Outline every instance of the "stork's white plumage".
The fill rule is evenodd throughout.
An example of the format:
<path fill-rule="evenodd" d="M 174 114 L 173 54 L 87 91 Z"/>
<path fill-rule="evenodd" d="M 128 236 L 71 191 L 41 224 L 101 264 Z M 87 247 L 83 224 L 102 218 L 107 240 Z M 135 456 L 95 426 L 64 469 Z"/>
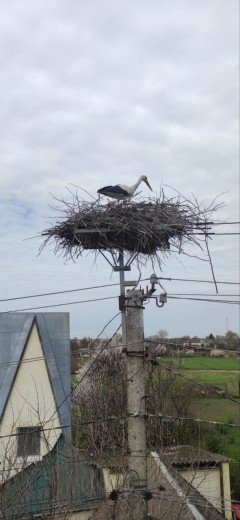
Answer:
<path fill-rule="evenodd" d="M 118 200 L 125 199 L 132 197 L 140 184 L 142 181 L 146 183 L 150 190 L 152 191 L 152 189 L 150 185 L 146 176 L 142 175 L 135 184 L 131 186 L 123 185 L 120 184 L 112 186 L 113 185 L 107 186 L 106 186 L 98 190 L 97 193 L 105 195 L 109 197 L 114 198 Z"/>

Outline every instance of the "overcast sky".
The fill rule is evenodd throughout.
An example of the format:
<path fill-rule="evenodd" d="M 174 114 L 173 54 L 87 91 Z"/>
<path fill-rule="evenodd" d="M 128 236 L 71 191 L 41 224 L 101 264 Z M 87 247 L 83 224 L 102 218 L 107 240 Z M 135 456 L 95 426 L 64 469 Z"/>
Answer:
<path fill-rule="evenodd" d="M 146 174 L 156 195 L 162 185 L 170 197 L 174 193 L 163 185 L 169 185 L 187 197 L 193 192 L 198 200 L 207 203 L 221 193 L 219 200 L 226 204 L 214 217 L 224 221 L 239 221 L 238 106 L 239 93 L 238 74 L 239 59 L 238 50 L 239 26 L 238 0 L 151 0 L 91 1 L 67 0 L 0 0 L 0 53 L 1 73 L 0 134 L 1 264 L 0 277 L 1 299 L 114 283 L 118 284 L 118 276 L 102 257 L 94 264 L 94 256 L 90 254 L 66 263 L 49 247 L 38 256 L 41 240 L 29 240 L 48 226 L 54 212 L 50 207 L 53 203 L 52 196 L 70 200 L 69 189 L 76 185 L 94 194 L 102 186 L 115 183 L 133 184 L 141 174 Z M 155 334 L 160 329 L 167 329 L 169 336 L 223 334 L 229 329 L 239 332 L 239 309 L 237 305 L 169 299 L 163 309 L 158 309 L 153 301 L 148 304 L 144 313 L 145 335 Z M 0 303 L 0 312 L 65 303 L 62 307 L 47 307 L 47 311 L 70 311 L 71 336 L 96 336 L 104 326 L 118 311 L 118 299 L 71 305 L 66 303 L 118 295 L 118 285 L 100 289 Z M 216 280 L 236 283 L 235 285 L 219 284 L 219 299 L 239 300 L 239 235 L 213 237 L 210 245 Z M 158 276 L 212 281 L 209 263 L 185 256 L 171 255 L 161 270 L 155 268 Z M 168 294 L 192 294 L 214 295 L 214 284 L 166 281 L 162 283 Z M 220 226 L 216 231 L 238 233 L 239 225 Z M 117 317 L 106 330 L 105 335 L 112 334 L 120 322 Z M 153 267 L 148 264 L 142 270 L 142 278 L 149 278 Z M 136 279 L 138 272 L 133 266 L 125 278 Z M 148 187 L 141 185 L 143 196 L 149 194 Z M 85 197 L 85 193 L 80 191 L 78 196 Z"/>

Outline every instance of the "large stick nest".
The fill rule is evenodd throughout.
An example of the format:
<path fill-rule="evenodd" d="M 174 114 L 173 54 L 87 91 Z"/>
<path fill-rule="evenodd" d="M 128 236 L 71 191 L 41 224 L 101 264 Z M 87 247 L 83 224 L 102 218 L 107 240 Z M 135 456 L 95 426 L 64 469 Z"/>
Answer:
<path fill-rule="evenodd" d="M 184 198 L 180 195 L 167 200 L 162 190 L 160 197 L 137 202 L 132 199 L 128 201 L 119 203 L 115 201 L 105 205 L 99 200 L 88 202 L 79 198 L 78 194 L 71 193 L 73 199 L 70 203 L 62 200 L 59 210 L 60 216 L 53 225 L 40 234 L 44 239 L 41 249 L 50 242 L 54 242 L 54 253 L 62 253 L 67 258 L 75 259 L 85 251 L 90 250 L 96 253 L 105 251 L 110 252 L 122 250 L 134 254 L 139 258 L 148 257 L 159 262 L 159 253 L 167 253 L 177 249 L 180 253 L 186 242 L 194 244 L 202 248 L 201 242 L 208 236 L 209 228 L 209 219 L 216 207 L 213 207 L 213 202 L 208 208 L 201 209 L 194 196 L 192 201 Z"/>

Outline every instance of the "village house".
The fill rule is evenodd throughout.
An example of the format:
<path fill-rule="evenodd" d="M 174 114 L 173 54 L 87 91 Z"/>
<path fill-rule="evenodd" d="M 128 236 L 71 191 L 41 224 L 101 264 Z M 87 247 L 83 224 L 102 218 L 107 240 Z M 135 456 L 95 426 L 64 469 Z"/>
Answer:
<path fill-rule="evenodd" d="M 231 520 L 231 498 L 230 483 L 229 458 L 225 456 L 207 451 L 199 447 L 195 447 L 188 445 L 176 446 L 166 448 L 161 455 L 161 460 L 167 467 L 172 469 L 201 494 L 206 500 L 228 520 Z"/>
<path fill-rule="evenodd" d="M 114 517 L 121 520 L 129 513 L 129 495 L 127 483 L 127 461 L 126 465 L 126 475 L 119 474 L 117 469 L 100 463 L 98 468 L 82 459 L 80 452 L 71 443 L 71 407 L 69 318 L 67 313 L 39 313 L 35 314 L 19 313 L 2 313 L 0 319 L 0 517 L 20 519 L 48 516 L 73 520 L 110 520 Z M 231 519 L 231 503 L 229 473 L 229 459 L 189 446 L 175 446 L 167 448 L 159 454 L 152 452 L 148 457 L 149 518 L 172 520 L 210 520 Z"/>
<path fill-rule="evenodd" d="M 71 445 L 71 405 L 69 318 L 68 313 L 1 313 L 0 318 L 0 489 L 0 517 L 28 518 L 44 514 L 61 517 L 63 513 L 69 518 L 88 519 L 99 503 L 95 496 L 103 497 L 104 489 L 101 473 L 96 467 L 88 465 L 82 460 L 78 450 Z"/>
<path fill-rule="evenodd" d="M 155 520 L 232 520 L 229 468 L 229 461 L 226 457 L 190 446 L 175 446 L 164 449 L 160 454 L 153 452 L 149 454 L 147 462 L 147 475 L 148 489 L 152 495 L 149 499 L 148 504 L 149 515 Z M 119 473 L 116 463 L 109 467 L 109 461 L 104 465 L 103 471 L 106 489 L 110 492 L 118 489 L 121 498 L 121 491 L 124 487 L 127 471 L 127 460 L 123 471 L 123 463 Z M 119 500 L 119 509 L 127 514 L 129 506 L 129 500 Z M 111 518 L 110 510 L 112 505 L 104 506 L 103 518 Z"/>

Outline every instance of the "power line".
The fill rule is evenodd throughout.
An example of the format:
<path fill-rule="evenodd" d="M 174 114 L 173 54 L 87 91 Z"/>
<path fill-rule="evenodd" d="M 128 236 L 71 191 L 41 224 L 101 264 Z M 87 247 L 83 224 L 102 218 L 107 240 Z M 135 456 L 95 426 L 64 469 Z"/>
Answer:
<path fill-rule="evenodd" d="M 198 298 L 185 297 L 177 296 L 171 296 L 167 295 L 168 298 L 173 299 L 184 300 L 199 301 L 213 303 L 220 303 L 229 304 L 234 305 L 232 304 L 239 305 L 240 303 L 240 301 L 234 300 L 223 300 L 217 299 L 219 300 L 214 299 Z"/>
<path fill-rule="evenodd" d="M 71 302 L 67 302 L 58 304 L 46 305 L 34 307 L 17 309 L 8 311 L 4 311 L 0 314 L 5 314 L 9 313 L 20 312 L 25 311 L 42 309 L 56 307 L 62 306 L 79 304 L 92 302 L 106 300 L 115 299 L 119 296 L 115 295 L 117 296 L 113 296 L 98 298 L 86 300 Z"/>
<path fill-rule="evenodd" d="M 54 499 L 46 501 L 39 501 L 33 504 L 37 508 L 41 508 L 38 514 L 43 515 L 49 512 L 48 506 L 51 510 L 51 515 L 60 510 L 63 510 L 66 514 L 66 508 L 69 508 L 69 512 L 76 511 L 84 505 L 99 502 L 98 508 L 102 502 L 114 500 L 111 497 L 113 492 L 115 492 L 117 500 L 125 500 L 131 496 L 140 496 L 144 501 L 144 493 L 150 493 L 149 500 L 153 498 L 158 499 L 162 502 L 166 502 L 180 504 L 181 506 L 190 504 L 196 507 L 204 507 L 204 511 L 208 509 L 214 511 L 216 507 L 208 502 L 207 499 L 208 495 L 196 496 L 197 490 L 192 485 L 190 490 L 185 491 L 182 499 L 177 497 L 175 490 L 167 489 L 159 490 L 159 487 L 147 487 L 147 488 L 142 491 L 126 488 L 118 489 L 114 489 L 110 492 L 93 493 L 90 495 L 85 494 L 84 496 L 75 498 L 71 497 L 67 497 L 59 499 Z M 26 503 L 19 502 L 19 497 L 16 504 L 12 503 L 12 508 L 16 511 L 20 508 L 27 507 Z M 224 498 L 224 510 L 230 512 L 232 511 L 230 499 Z M 9 515 L 1 516 L 1 520 L 11 520 L 13 517 L 17 518 L 22 515 L 14 514 L 16 515 Z M 212 496 L 210 498 L 219 500 L 220 496 L 216 497 Z M 238 500 L 233 503 L 239 504 Z"/>
<path fill-rule="evenodd" d="M 64 306 L 80 304 L 106 300 L 114 299 L 118 298 L 118 295 L 114 295 L 116 296 L 111 296 L 99 298 L 84 300 L 71 302 L 67 302 L 58 304 L 44 305 L 41 306 L 24 308 L 11 310 L 7 311 L 4 311 L 0 314 L 8 314 L 16 312 L 30 311 L 34 310 L 50 308 Z M 211 299 L 195 298 L 175 296 L 169 296 L 170 299 L 178 299 L 208 302 L 215 303 L 219 303 L 232 304 L 239 305 L 240 303 L 239 301 L 231 300 L 233 301 L 227 300 L 219 300 Z"/>
<path fill-rule="evenodd" d="M 0 299 L 0 302 L 4 302 L 16 300 L 28 299 L 32 298 L 48 296 L 60 294 L 70 293 L 74 292 L 83 291 L 108 287 L 116 286 L 120 285 L 118 283 L 115 283 L 111 284 L 107 284 L 95 286 L 86 287 L 74 289 L 66 290 L 51 292 L 35 294 L 23 296 L 15 297 L 10 298 Z"/>
<path fill-rule="evenodd" d="M 32 362 L 44 361 L 44 360 L 60 358 L 65 357 L 69 357 L 70 359 L 75 356 L 78 356 L 80 359 L 86 352 L 89 358 L 94 352 L 98 352 L 101 348 L 100 345 L 96 347 L 90 346 L 92 347 L 81 347 L 76 351 L 67 351 L 63 353 L 54 354 L 43 356 L 39 356 L 27 358 L 21 360 L 21 364 L 26 364 Z M 4 363 L 0 363 L 0 367 L 7 367 L 17 365 L 19 364 L 19 360 L 14 361 L 9 361 Z M 145 343 L 149 343 L 158 346 L 161 339 L 159 336 L 159 341 L 151 340 L 147 338 L 143 339 Z M 111 345 L 111 348 L 117 348 L 124 347 L 125 344 L 119 343 L 115 345 Z M 224 353 L 235 353 L 236 355 L 236 350 L 222 349 Z M 205 352 L 207 350 L 211 351 L 214 349 L 205 346 L 204 348 Z M 139 342 L 129 342 L 127 345 L 132 346 Z M 99 336 L 93 340 L 93 346 L 99 338 Z M 80 351 L 83 349 L 84 353 Z M 170 340 L 170 346 L 172 344 Z M 76 341 L 81 341 L 80 339 Z M 178 344 L 176 342 L 176 347 Z"/>
<path fill-rule="evenodd" d="M 236 422 L 229 423 L 221 421 L 216 421 L 204 419 L 188 417 L 174 416 L 166 415 L 162 413 L 154 414 L 149 413 L 144 414 L 138 413 L 140 414 L 131 414 L 119 416 L 114 416 L 105 418 L 97 419 L 93 419 L 85 421 L 76 421 L 76 426 L 88 426 L 94 424 L 107 423 L 119 421 L 126 420 L 131 417 L 133 418 L 142 417 L 148 418 L 153 417 L 163 421 L 165 419 L 173 421 L 187 421 L 217 425 L 225 426 L 233 428 L 240 428 L 240 423 L 234 423 Z M 45 432 L 49 431 L 62 430 L 66 428 L 69 428 L 75 424 L 69 424 L 71 425 L 51 427 L 47 428 L 43 427 L 42 428 L 36 427 L 38 432 Z M 0 439 L 8 438 L 13 437 L 19 437 L 25 434 L 22 430 L 14 433 L 2 435 L 1 434 Z M 53 418 L 51 417 L 47 422 L 48 422 Z"/>
<path fill-rule="evenodd" d="M 223 297 L 240 297 L 240 294 L 218 294 L 220 293 L 216 294 L 200 293 L 167 293 L 168 298 L 169 297 L 174 296 L 204 296 L 213 297 L 215 298 L 220 296 Z"/>
<path fill-rule="evenodd" d="M 172 421 L 177 421 L 175 420 L 182 421 L 188 421 L 201 423 L 205 423 L 214 425 L 218 425 L 232 427 L 240 427 L 240 423 L 228 423 L 220 421 L 209 420 L 205 419 L 187 417 L 175 416 L 166 415 L 161 413 L 157 414 L 148 414 L 148 417 L 155 417 L 162 420 L 166 419 Z"/>
<path fill-rule="evenodd" d="M 69 289 L 60 291 L 56 291 L 44 293 L 38 293 L 24 296 L 20 296 L 9 298 L 0 299 L 0 302 L 5 302 L 17 300 L 27 299 L 54 295 L 63 294 L 87 290 L 98 289 L 102 288 L 118 286 L 118 283 L 111 284 L 106 284 L 86 287 L 73 289 Z M 159 280 L 176 281 L 192 282 L 201 283 L 215 283 L 211 280 L 205 280 L 187 279 L 167 277 L 158 277 Z M 217 281 L 217 284 L 240 285 L 240 282 Z M 150 278 L 146 278 L 142 279 L 139 279 L 139 282 L 144 281 L 148 281 Z"/>
<path fill-rule="evenodd" d="M 208 283 L 215 284 L 215 282 L 211 280 L 207 280 L 191 279 L 178 278 L 166 277 L 158 277 L 157 276 L 158 280 L 175 281 L 191 282 L 202 283 Z M 218 281 L 216 281 L 217 284 L 221 284 L 236 285 L 240 285 L 240 282 L 219 281 Z"/>
<path fill-rule="evenodd" d="M 36 362 L 45 360 L 50 359 L 54 359 L 62 357 L 67 357 L 71 358 L 74 356 L 82 357 L 84 353 L 81 353 L 81 349 L 77 351 L 70 351 L 62 353 L 54 354 L 47 356 L 42 356 L 32 357 L 25 359 L 21 359 L 21 364 L 26 364 L 32 362 Z M 88 350 L 88 356 L 90 357 L 92 353 L 97 352 L 101 349 L 101 346 L 95 347 L 92 346 L 87 348 L 83 348 L 84 351 Z M 19 360 L 15 360 L 17 361 L 11 361 L 3 363 L 0 363 L 0 367 L 7 367 L 17 365 L 19 364 Z M 121 343 L 119 343 L 115 345 L 111 345 L 111 348 L 117 348 L 125 346 Z M 99 338 L 100 334 L 102 334 L 102 330 L 101 332 L 97 337 L 97 338 L 93 340 L 93 346 Z M 134 345 L 139 342 L 132 342 L 128 344 L 130 345 Z M 119 311 L 116 316 L 120 314 L 120 312 Z"/>

